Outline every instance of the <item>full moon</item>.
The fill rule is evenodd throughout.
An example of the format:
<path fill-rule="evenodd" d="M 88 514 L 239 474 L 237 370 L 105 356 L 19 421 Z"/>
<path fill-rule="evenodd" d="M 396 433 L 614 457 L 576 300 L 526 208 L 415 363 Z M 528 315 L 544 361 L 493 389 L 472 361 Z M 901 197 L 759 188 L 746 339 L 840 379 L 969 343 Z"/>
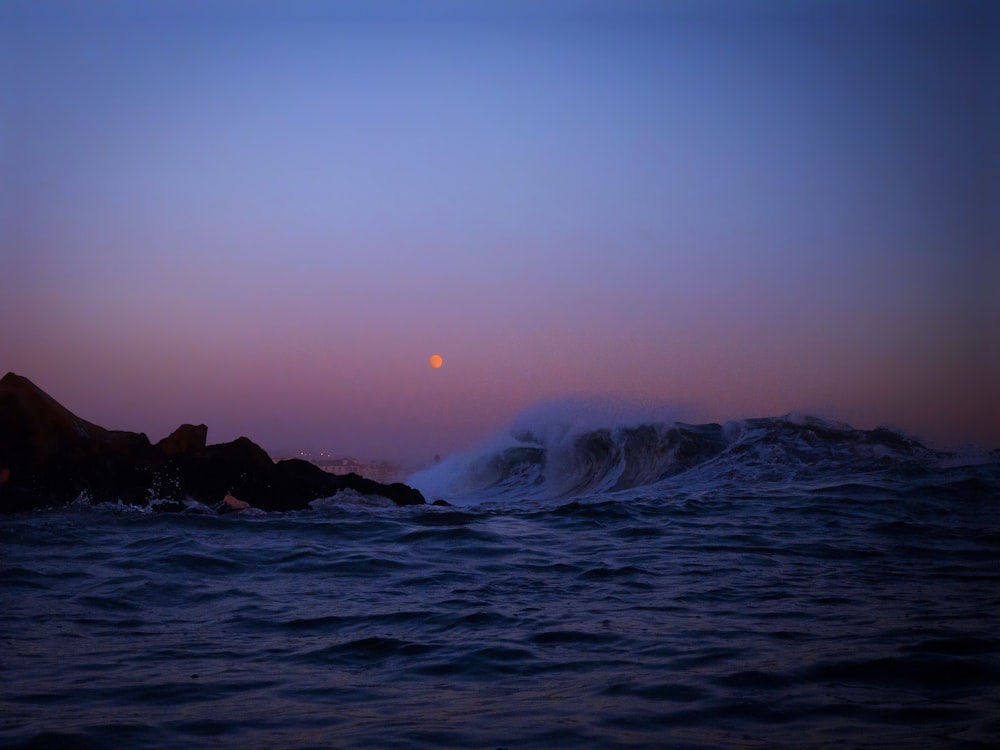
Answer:
<path fill-rule="evenodd" d="M 430 355 L 429 362 L 430 366 L 435 369 L 441 368 L 443 364 L 443 359 L 441 355 L 437 354 Z"/>

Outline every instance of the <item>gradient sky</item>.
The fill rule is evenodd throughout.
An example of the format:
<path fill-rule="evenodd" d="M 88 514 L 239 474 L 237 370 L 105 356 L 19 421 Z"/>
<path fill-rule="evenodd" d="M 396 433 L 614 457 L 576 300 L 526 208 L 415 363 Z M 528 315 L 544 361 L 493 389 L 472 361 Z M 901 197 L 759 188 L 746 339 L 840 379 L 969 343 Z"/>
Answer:
<path fill-rule="evenodd" d="M 211 443 L 247 435 L 274 453 L 305 449 L 415 461 L 469 447 L 503 429 L 526 407 L 564 397 L 606 397 L 647 407 L 680 406 L 691 420 L 717 420 L 800 411 L 869 426 L 893 424 L 937 446 L 973 442 L 1000 447 L 1000 55 L 1000 5 L 989 2 L 516 2 L 60 2 L 9 0 L 0 4 L 0 369 L 26 375 L 84 418 L 110 428 L 145 431 L 154 442 L 183 422 L 206 422 Z M 436 351 L 446 360 L 438 371 L 427 364 Z"/>

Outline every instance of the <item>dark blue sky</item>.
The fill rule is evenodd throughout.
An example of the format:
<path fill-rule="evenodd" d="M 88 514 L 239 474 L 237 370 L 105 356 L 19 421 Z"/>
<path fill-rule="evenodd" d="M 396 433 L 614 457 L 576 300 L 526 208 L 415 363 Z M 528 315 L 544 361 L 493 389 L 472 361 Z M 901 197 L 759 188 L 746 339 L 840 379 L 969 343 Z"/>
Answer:
<path fill-rule="evenodd" d="M 608 397 L 653 407 L 682 403 L 694 419 L 718 419 L 806 410 L 868 426 L 892 423 L 938 444 L 972 440 L 1000 446 L 1000 320 L 997 5 L 986 2 L 334 3 L 16 2 L 0 4 L 0 367 L 27 375 L 91 421 L 160 437 L 181 421 L 206 421 L 213 441 L 248 434 L 273 451 L 304 447 L 418 460 L 481 440 L 537 401 L 567 396 Z M 439 371 L 426 364 L 435 351 L 446 361 Z"/>

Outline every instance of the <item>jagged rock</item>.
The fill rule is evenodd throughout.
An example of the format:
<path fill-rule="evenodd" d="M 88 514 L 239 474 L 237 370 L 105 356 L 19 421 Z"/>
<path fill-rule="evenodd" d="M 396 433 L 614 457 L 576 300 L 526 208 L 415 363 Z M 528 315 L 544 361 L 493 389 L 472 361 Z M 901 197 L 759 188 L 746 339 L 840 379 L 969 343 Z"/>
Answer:
<path fill-rule="evenodd" d="M 205 449 L 207 442 L 207 426 L 203 424 L 196 425 L 188 424 L 183 424 L 168 436 L 159 441 L 156 446 L 164 456 L 169 457 L 194 452 Z"/>
<path fill-rule="evenodd" d="M 265 451 L 245 436 L 228 443 L 210 445 L 199 451 L 175 456 L 167 460 L 163 473 L 172 478 L 168 485 L 178 488 L 179 494 L 213 506 L 227 493 L 242 498 L 255 507 L 262 507 L 261 502 L 266 503 L 275 492 L 273 462 Z"/>
<path fill-rule="evenodd" d="M 83 494 L 96 501 L 107 500 L 146 505 L 152 494 L 171 508 L 191 498 L 211 507 L 227 496 L 253 507 L 269 510 L 299 510 L 316 498 L 332 496 L 342 489 L 353 489 L 364 494 L 382 495 L 401 505 L 425 503 L 421 493 L 402 484 L 383 485 L 355 475 L 335 476 L 308 462 L 293 460 L 275 464 L 265 451 L 245 436 L 225 444 L 206 445 L 207 426 L 185 424 L 153 446 L 145 434 L 107 430 L 79 418 L 26 378 L 10 372 L 0 380 L 0 471 L 7 481 L 0 482 L 0 513 L 67 504 Z M 232 503 L 220 503 L 231 511 Z"/>
<path fill-rule="evenodd" d="M 0 467 L 10 470 L 10 478 L 2 490 L 0 509 L 64 504 L 85 493 L 95 496 L 119 497 L 128 501 L 140 498 L 146 494 L 153 451 L 146 434 L 107 430 L 79 418 L 26 378 L 8 372 L 0 381 Z"/>

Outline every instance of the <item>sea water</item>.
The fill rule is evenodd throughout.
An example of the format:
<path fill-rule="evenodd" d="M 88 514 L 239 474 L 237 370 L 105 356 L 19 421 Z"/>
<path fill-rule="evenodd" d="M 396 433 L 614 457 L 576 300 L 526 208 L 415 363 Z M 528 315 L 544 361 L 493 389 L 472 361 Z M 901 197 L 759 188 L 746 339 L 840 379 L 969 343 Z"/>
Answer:
<path fill-rule="evenodd" d="M 0 517 L 0 745 L 35 747 L 391 747 L 395 748 L 714 747 L 988 747 L 1000 744 L 1000 467 L 996 463 L 910 474 L 894 470 L 800 480 L 661 483 L 612 493 L 521 499 L 506 484 L 502 499 L 465 496 L 461 506 L 400 508 L 345 494 L 297 513 L 159 514 L 106 503 Z"/>

